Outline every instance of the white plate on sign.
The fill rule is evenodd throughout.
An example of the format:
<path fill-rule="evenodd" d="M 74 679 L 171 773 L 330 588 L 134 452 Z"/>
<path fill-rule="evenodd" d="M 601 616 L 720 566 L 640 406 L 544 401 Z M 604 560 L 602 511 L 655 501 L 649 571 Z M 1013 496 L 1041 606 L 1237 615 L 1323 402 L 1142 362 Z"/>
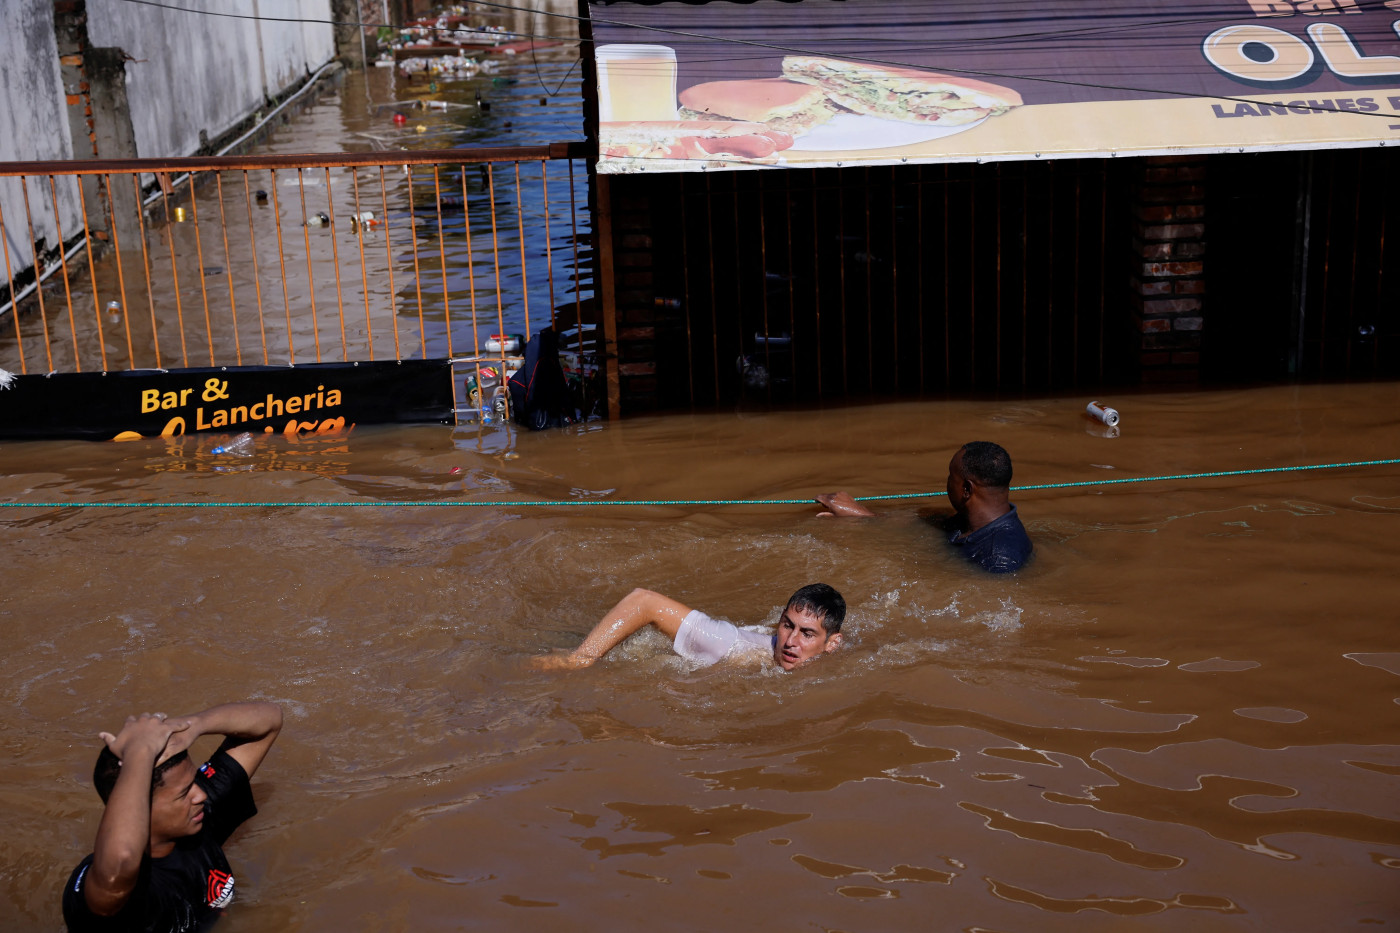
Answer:
<path fill-rule="evenodd" d="M 954 135 L 979 125 L 985 118 L 962 125 L 942 125 L 935 123 L 912 123 L 883 119 L 869 115 L 842 113 L 804 135 L 796 137 L 794 144 L 788 151 L 836 151 L 890 148 L 913 145 Z"/>

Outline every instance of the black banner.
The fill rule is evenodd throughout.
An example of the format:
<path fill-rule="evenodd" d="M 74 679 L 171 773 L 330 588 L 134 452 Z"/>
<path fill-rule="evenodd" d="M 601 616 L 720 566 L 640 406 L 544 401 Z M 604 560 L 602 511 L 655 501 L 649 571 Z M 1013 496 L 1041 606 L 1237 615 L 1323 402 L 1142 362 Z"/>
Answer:
<path fill-rule="evenodd" d="M 8 388 L 0 387 L 0 439 L 127 439 L 209 432 L 275 432 L 291 435 L 332 433 L 364 423 L 453 423 L 453 394 L 450 362 L 444 359 L 270 366 L 196 368 L 173 370 L 11 376 Z"/>

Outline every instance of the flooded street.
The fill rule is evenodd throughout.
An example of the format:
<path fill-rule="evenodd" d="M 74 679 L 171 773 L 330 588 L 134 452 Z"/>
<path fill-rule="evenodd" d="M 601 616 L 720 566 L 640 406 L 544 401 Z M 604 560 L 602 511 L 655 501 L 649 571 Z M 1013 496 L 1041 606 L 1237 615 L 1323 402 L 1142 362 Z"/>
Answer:
<path fill-rule="evenodd" d="M 190 711 L 245 696 L 282 703 L 287 725 L 254 784 L 261 812 L 226 846 L 240 894 L 220 930 L 608 929 L 1317 930 L 1400 925 L 1400 647 L 1395 542 L 1400 526 L 1400 464 L 1043 490 L 1013 494 L 1038 550 L 1032 565 L 1010 578 L 979 575 L 952 554 L 921 516 L 945 509 L 943 497 L 872 502 L 873 520 L 819 519 L 814 505 L 429 506 L 444 501 L 803 499 L 841 487 L 863 496 L 942 491 L 949 454 L 966 439 L 996 440 L 1013 454 L 1017 486 L 1395 458 L 1400 384 L 1370 384 L 1115 396 L 1123 433 L 1111 439 L 1082 414 L 1087 397 L 915 402 L 793 413 L 682 414 L 531 434 L 477 426 L 356 429 L 345 438 L 265 438 L 247 460 L 212 456 L 216 436 L 114 443 L 0 443 L 0 501 L 75 503 L 71 508 L 0 509 L 6 543 L 0 594 L 1 789 L 0 911 L 6 930 L 60 930 L 59 886 L 92 844 L 101 806 L 88 781 L 100 731 L 138 710 Z M 822 579 L 848 598 L 847 647 L 790 675 L 759 664 L 693 669 L 645 632 L 587 671 L 543 675 L 525 667 L 534 654 L 573 645 L 632 586 L 646 586 L 736 623 L 770 624 L 795 587 Z M 301 506 L 100 508 L 79 503 L 297 503 Z"/>

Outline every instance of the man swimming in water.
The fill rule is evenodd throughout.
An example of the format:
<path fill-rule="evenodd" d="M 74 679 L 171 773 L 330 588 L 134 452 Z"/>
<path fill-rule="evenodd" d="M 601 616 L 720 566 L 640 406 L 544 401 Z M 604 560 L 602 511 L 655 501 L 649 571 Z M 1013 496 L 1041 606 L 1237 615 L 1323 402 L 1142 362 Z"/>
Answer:
<path fill-rule="evenodd" d="M 257 812 L 249 783 L 283 726 L 281 708 L 271 703 L 248 702 L 220 705 L 190 716 L 172 718 L 161 712 L 128 717 L 119 734 L 99 733 L 105 745 L 97 760 L 92 779 L 105 805 L 92 853 L 73 871 L 63 891 L 63 912 L 68 931 L 183 931 L 206 928 L 234 897 L 234 877 L 220 847 L 237 826 Z M 212 757 L 197 769 L 185 750 L 199 737 L 208 733 L 226 736 Z"/>
<path fill-rule="evenodd" d="M 670 638 L 678 655 L 706 666 L 743 651 L 770 653 L 775 664 L 788 671 L 839 647 L 846 606 L 841 593 L 821 582 L 798 589 L 787 603 L 772 635 L 748 631 L 700 612 L 650 590 L 637 588 L 611 609 L 574 651 L 534 657 L 530 663 L 539 670 L 572 669 L 590 666 L 631 635 L 650 623 Z"/>
<path fill-rule="evenodd" d="M 1012 477 L 1011 459 L 1005 449 L 993 442 L 975 441 L 964 445 L 951 458 L 948 469 L 947 496 L 955 511 L 943 527 L 952 533 L 948 541 L 970 561 L 993 573 L 1012 572 L 1021 568 L 1032 555 L 1033 546 L 1018 516 L 1016 506 L 1009 502 L 1009 488 Z M 816 496 L 816 500 L 828 510 L 823 515 L 863 517 L 875 514 L 855 501 L 846 491 Z"/>

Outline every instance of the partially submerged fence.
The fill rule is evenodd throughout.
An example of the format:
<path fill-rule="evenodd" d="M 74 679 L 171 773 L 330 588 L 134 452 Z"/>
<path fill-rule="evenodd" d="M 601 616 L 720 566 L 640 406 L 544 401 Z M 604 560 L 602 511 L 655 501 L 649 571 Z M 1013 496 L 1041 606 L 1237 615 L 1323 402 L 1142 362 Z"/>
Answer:
<path fill-rule="evenodd" d="M 584 326 L 592 305 L 592 257 L 584 224 L 587 181 L 581 143 L 485 149 L 0 164 L 0 243 L 5 275 L 0 292 L 0 369 L 22 374 L 447 358 L 480 381 L 484 366 L 504 374 L 510 342 L 495 335 L 528 335 L 547 324 L 574 331 L 577 344 L 561 346 L 571 364 L 584 368 Z"/>

